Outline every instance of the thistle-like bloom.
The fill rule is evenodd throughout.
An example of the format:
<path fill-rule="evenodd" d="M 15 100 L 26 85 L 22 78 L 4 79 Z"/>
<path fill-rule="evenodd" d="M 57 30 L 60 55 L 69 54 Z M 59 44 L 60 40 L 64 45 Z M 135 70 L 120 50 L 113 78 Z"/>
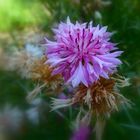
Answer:
<path fill-rule="evenodd" d="M 74 132 L 72 139 L 71 137 L 71 140 L 88 140 L 89 138 L 89 134 L 90 136 L 91 131 L 89 127 L 90 126 L 83 125 L 82 124 L 76 132 L 75 130 L 75 134 Z"/>
<path fill-rule="evenodd" d="M 46 39 L 46 47 L 47 45 L 46 53 L 47 59 L 48 57 L 47 63 L 49 63 L 54 69 L 53 74 L 61 74 L 68 83 L 72 83 L 74 87 L 82 83 L 86 86 L 88 87 L 89 86 L 102 77 L 106 79 L 108 79 L 110 74 L 114 73 L 116 71 L 116 67 L 122 62 L 117 58 L 122 52 L 123 51 L 116 51 L 117 47 L 115 47 L 116 44 L 109 41 L 112 34 L 112 33 L 106 31 L 108 27 L 101 27 L 98 25 L 97 27 L 93 27 L 91 21 L 87 26 L 87 23 L 81 24 L 77 22 L 75 23 L 77 24 L 70 23 L 72 22 L 68 18 L 66 23 L 60 23 L 58 27 L 58 29 L 54 29 L 55 37 L 55 41 L 53 42 Z"/>
<path fill-rule="evenodd" d="M 66 99 L 53 99 L 52 102 L 52 110 L 54 110 L 65 107 L 70 106 L 76 104 L 82 105 L 82 109 L 85 105 L 89 112 L 98 118 L 100 116 L 102 116 L 109 117 L 112 112 L 117 111 L 123 105 L 128 106 L 126 107 L 131 107 L 131 101 L 127 99 L 122 95 L 119 92 L 119 88 L 122 87 L 128 86 L 128 80 L 121 76 L 120 76 L 115 78 L 113 77 L 108 78 L 110 79 L 100 78 L 99 82 L 93 83 L 90 87 L 86 87 L 86 86 L 82 84 L 76 88 L 75 93 L 72 98 Z M 90 120 L 90 116 L 89 119 L 87 120 Z"/>

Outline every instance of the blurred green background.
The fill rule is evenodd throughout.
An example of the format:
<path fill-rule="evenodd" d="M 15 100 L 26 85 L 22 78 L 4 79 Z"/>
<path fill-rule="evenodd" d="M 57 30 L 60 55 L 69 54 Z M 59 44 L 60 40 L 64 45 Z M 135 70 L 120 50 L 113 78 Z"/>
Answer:
<path fill-rule="evenodd" d="M 121 90 L 122 94 L 131 100 L 134 104 L 130 110 L 125 108 L 121 111 L 113 114 L 110 120 L 108 120 L 104 135 L 104 140 L 121 140 L 125 139 L 130 140 L 140 140 L 140 0 L 112 0 L 108 1 L 94 0 L 0 0 L 0 47 L 7 49 L 14 47 L 22 47 L 28 43 L 36 43 L 36 38 L 40 38 L 46 35 L 51 37 L 52 33 L 51 28 L 57 25 L 61 21 L 65 21 L 68 15 L 73 22 L 77 20 L 81 22 L 88 22 L 92 20 L 95 25 L 100 24 L 108 26 L 109 31 L 113 31 L 117 33 L 111 38 L 115 42 L 119 43 L 118 46 L 124 52 L 121 58 L 124 64 L 119 69 L 119 73 L 131 79 L 131 86 Z M 6 131 L 0 131 L 0 140 L 6 139 L 4 134 L 9 134 L 11 140 L 39 140 L 43 139 L 50 140 L 69 140 L 72 133 L 70 126 L 73 119 L 69 110 L 66 114 L 67 119 L 64 119 L 56 113 L 50 113 L 46 101 L 47 99 L 42 98 L 41 100 L 31 104 L 27 103 L 26 98 L 27 92 L 33 89 L 34 85 L 32 82 L 20 78 L 20 76 L 13 72 L 6 72 L 0 69 L 0 128 L 4 126 Z M 4 123 L 5 119 L 12 122 L 11 124 Z M 94 132 L 90 138 L 94 140 Z M 22 122 L 17 120 L 22 117 Z"/>

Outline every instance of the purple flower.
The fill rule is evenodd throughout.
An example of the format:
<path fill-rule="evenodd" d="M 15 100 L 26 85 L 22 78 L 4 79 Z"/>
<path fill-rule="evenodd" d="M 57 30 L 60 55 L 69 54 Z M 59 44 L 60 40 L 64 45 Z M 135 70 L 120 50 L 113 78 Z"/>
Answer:
<path fill-rule="evenodd" d="M 46 63 L 49 63 L 54 69 L 53 74 L 62 74 L 64 78 L 68 83 L 72 83 L 73 86 L 76 86 L 82 83 L 87 87 L 94 82 L 96 82 L 100 77 L 109 78 L 109 75 L 116 71 L 116 67 L 122 62 L 117 58 L 122 52 L 123 51 L 117 51 L 117 49 L 116 44 L 109 41 L 112 34 L 112 33 L 106 31 L 108 27 L 99 27 L 99 24 L 97 27 L 93 27 L 91 21 L 89 24 L 85 23 L 81 24 L 77 22 L 76 23 L 76 24 L 71 23 L 70 19 L 68 18 L 66 23 L 61 22 L 58 27 L 57 29 L 53 29 L 53 30 L 55 34 L 55 41 L 53 42 L 45 38 L 46 42 L 46 55 L 48 59 Z"/>
<path fill-rule="evenodd" d="M 89 127 L 85 125 L 82 125 L 82 127 L 81 125 L 77 131 L 76 130 L 71 139 L 72 140 L 88 140 L 89 138 L 89 134 L 90 136 L 91 131 Z"/>

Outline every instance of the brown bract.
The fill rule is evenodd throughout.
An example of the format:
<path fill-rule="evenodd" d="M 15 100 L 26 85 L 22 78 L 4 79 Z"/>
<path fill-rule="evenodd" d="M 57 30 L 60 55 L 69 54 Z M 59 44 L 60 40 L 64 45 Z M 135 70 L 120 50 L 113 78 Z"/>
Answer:
<path fill-rule="evenodd" d="M 93 112 L 95 114 L 98 116 L 101 115 L 110 115 L 111 112 L 117 110 L 118 110 L 118 108 L 122 103 L 126 103 L 128 100 L 126 98 L 119 94 L 119 91 L 117 90 L 115 80 L 111 79 L 109 79 L 99 78 L 101 79 L 97 82 L 93 84 L 89 87 L 83 86 L 85 85 L 81 85 L 76 89 L 76 93 L 73 98 L 73 103 L 80 103 L 88 106 Z"/>
<path fill-rule="evenodd" d="M 30 71 L 30 78 L 38 83 L 36 87 L 35 87 L 33 91 L 29 92 L 27 97 L 26 97 L 28 102 L 30 102 L 32 100 L 44 89 L 46 94 L 48 95 L 52 95 L 53 93 L 53 95 L 61 93 L 63 89 L 62 85 L 63 83 L 63 81 L 60 75 L 52 75 L 53 68 L 52 68 L 47 64 L 45 64 L 46 60 L 46 58 L 45 57 L 41 57 L 43 58 L 35 61 L 34 61 Z"/>
<path fill-rule="evenodd" d="M 47 64 L 45 64 L 46 60 L 45 56 L 44 58 L 40 59 L 42 60 L 35 61 L 33 66 L 32 69 L 32 79 L 34 80 L 38 80 L 40 82 L 46 83 L 46 86 L 50 88 L 51 87 L 52 89 L 57 91 L 58 93 L 61 89 L 61 86 L 63 82 L 63 81 L 60 75 L 52 75 L 53 68 L 52 68 Z"/>

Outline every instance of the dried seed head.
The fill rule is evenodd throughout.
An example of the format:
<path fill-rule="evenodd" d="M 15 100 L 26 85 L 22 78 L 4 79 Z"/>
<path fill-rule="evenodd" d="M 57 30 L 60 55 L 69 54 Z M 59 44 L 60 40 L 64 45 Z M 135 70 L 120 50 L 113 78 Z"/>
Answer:
<path fill-rule="evenodd" d="M 127 84 L 123 84 L 126 82 L 125 78 L 123 79 L 119 77 L 118 78 L 120 79 L 110 77 L 110 79 L 100 78 L 100 80 L 89 87 L 84 86 L 86 85 L 80 84 L 78 88 L 75 89 L 75 93 L 71 99 L 62 99 L 64 100 L 58 99 L 53 99 L 52 104 L 52 110 L 53 110 L 64 107 L 70 106 L 74 104 L 79 104 L 84 110 L 85 108 L 85 112 L 90 112 L 90 114 L 94 114 L 97 118 L 102 117 L 110 117 L 110 114 L 115 111 L 118 111 L 119 107 L 122 105 L 129 107 L 131 106 L 131 102 L 122 95 L 120 94 L 119 93 L 118 87 L 123 87 L 123 85 L 129 85 Z M 119 80 L 119 85 L 118 83 Z"/>
<path fill-rule="evenodd" d="M 5 52 L 5 55 L 3 61 L 5 60 L 6 62 L 4 68 L 5 70 L 12 71 L 17 71 L 22 77 L 27 78 L 31 78 L 32 74 L 31 71 L 35 61 L 37 61 L 41 59 L 42 59 L 43 53 L 41 48 L 37 46 L 29 45 L 25 46 L 27 47 L 21 49 L 17 48 L 13 48 L 11 52 Z"/>
<path fill-rule="evenodd" d="M 102 115 L 109 116 L 111 112 L 115 111 L 115 110 L 117 111 L 119 106 L 123 103 L 127 103 L 128 101 L 128 100 L 117 92 L 119 91 L 114 88 L 116 84 L 115 80 L 111 79 L 108 79 L 100 78 L 100 80 L 88 88 L 86 86 L 82 85 L 81 85 L 77 88 L 76 93 L 73 98 L 73 102 L 76 103 L 81 103 L 88 106 L 89 108 L 93 110 L 93 114 L 94 112 L 97 116 Z"/>
<path fill-rule="evenodd" d="M 32 73 L 31 77 L 33 80 L 40 81 L 47 84 L 46 85 L 46 86 L 48 90 L 58 91 L 57 92 L 57 93 L 61 91 L 62 90 L 62 86 L 61 86 L 63 82 L 63 81 L 60 75 L 52 75 L 52 70 L 53 70 L 50 66 L 45 64 L 46 59 L 44 56 L 41 60 L 35 61 L 33 67 L 32 65 L 31 73 Z"/>

